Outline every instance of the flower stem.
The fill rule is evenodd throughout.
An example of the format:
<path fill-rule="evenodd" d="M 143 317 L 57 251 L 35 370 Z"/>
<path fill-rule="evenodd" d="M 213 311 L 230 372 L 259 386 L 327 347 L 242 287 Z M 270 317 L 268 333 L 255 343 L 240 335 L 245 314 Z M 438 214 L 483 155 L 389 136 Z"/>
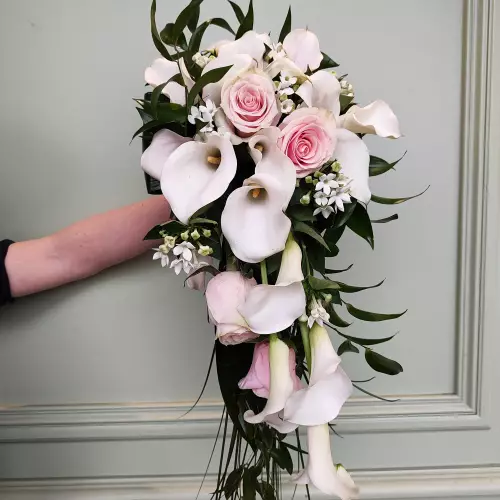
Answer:
<path fill-rule="evenodd" d="M 299 325 L 301 333 L 304 349 L 307 364 L 310 376 L 312 369 L 312 364 L 311 351 L 309 335 L 309 329 L 307 324 L 307 320 L 302 322 L 299 317 Z"/>
<path fill-rule="evenodd" d="M 268 284 L 268 280 L 267 269 L 266 260 L 264 259 L 260 264 L 261 276 L 261 280 L 262 284 Z"/>

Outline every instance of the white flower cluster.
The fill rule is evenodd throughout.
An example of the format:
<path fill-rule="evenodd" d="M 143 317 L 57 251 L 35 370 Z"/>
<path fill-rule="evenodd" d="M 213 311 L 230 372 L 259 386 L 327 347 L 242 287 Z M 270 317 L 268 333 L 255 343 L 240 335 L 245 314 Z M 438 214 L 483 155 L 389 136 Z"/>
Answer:
<path fill-rule="evenodd" d="M 195 54 L 192 58 L 193 62 L 201 68 L 204 68 L 210 61 L 215 59 L 215 56 L 212 51 L 210 51 L 204 50 L 206 51 L 199 52 Z"/>
<path fill-rule="evenodd" d="M 351 180 L 339 173 L 330 173 L 321 175 L 318 182 L 315 187 L 316 191 L 314 195 L 315 203 L 317 207 L 312 214 L 316 215 L 320 213 L 327 219 L 331 214 L 335 213 L 339 210 L 344 212 L 344 203 L 351 203 L 351 198 L 349 192 L 349 185 Z"/>
<path fill-rule="evenodd" d="M 280 109 L 283 114 L 289 114 L 294 111 L 296 107 L 294 101 L 290 98 L 295 92 L 294 87 L 297 83 L 297 77 L 291 75 L 285 72 L 280 72 L 280 81 L 274 82 L 276 89 L 280 106 Z"/>
<path fill-rule="evenodd" d="M 354 90 L 352 84 L 345 80 L 341 80 L 340 83 L 341 91 L 341 95 L 343 95 L 347 97 L 354 97 Z"/>
<path fill-rule="evenodd" d="M 197 120 L 206 124 L 199 132 L 206 133 L 210 133 L 214 131 L 214 116 L 217 110 L 217 108 L 212 100 L 206 99 L 204 105 L 194 106 L 191 107 L 191 112 L 188 116 L 188 120 L 191 124 L 195 125 Z"/>
<path fill-rule="evenodd" d="M 307 320 L 308 327 L 311 328 L 316 323 L 323 328 L 324 322 L 329 322 L 330 316 L 325 309 L 320 301 L 313 297 L 309 305 L 310 314 Z"/>

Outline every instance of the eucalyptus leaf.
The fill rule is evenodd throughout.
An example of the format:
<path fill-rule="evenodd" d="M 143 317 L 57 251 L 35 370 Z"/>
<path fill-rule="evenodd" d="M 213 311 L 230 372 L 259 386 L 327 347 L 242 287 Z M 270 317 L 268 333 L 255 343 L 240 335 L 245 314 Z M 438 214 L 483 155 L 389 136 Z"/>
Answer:
<path fill-rule="evenodd" d="M 173 60 L 169 52 L 163 43 L 157 28 L 156 21 L 156 0 L 153 0 L 152 3 L 150 13 L 150 19 L 152 38 L 155 46 L 159 52 L 164 58 L 168 60 Z"/>
<path fill-rule="evenodd" d="M 363 321 L 374 322 L 386 321 L 389 320 L 396 319 L 404 315 L 407 311 L 407 310 L 401 313 L 391 314 L 387 314 L 375 313 L 366 311 L 359 309 L 348 303 L 345 303 L 347 309 L 350 314 L 354 317 Z"/>
<path fill-rule="evenodd" d="M 299 221 L 293 221 L 293 227 L 295 231 L 305 234 L 309 236 L 322 245 L 325 249 L 329 251 L 329 247 L 321 235 L 317 231 L 307 224 L 303 222 Z"/>
<path fill-rule="evenodd" d="M 420 193 L 416 195 L 404 198 L 386 198 L 377 196 L 373 194 L 372 193 L 371 200 L 372 202 L 380 204 L 389 205 L 393 205 L 403 203 L 410 200 L 418 197 L 424 194 L 430 187 L 430 184 L 425 190 Z"/>
<path fill-rule="evenodd" d="M 375 285 L 363 287 L 361 286 L 353 286 L 340 282 L 336 282 L 339 286 L 340 291 L 344 293 L 355 293 L 369 289 L 377 288 L 378 287 L 382 285 L 385 281 L 386 280 L 383 280 Z"/>
<path fill-rule="evenodd" d="M 194 85 L 189 93 L 187 101 L 187 108 L 190 109 L 193 104 L 196 97 L 207 84 L 217 82 L 222 79 L 231 68 L 233 66 L 226 66 L 211 70 L 201 76 Z"/>
<path fill-rule="evenodd" d="M 292 20 L 292 15 L 291 6 L 290 6 L 284 23 L 280 33 L 278 41 L 282 43 L 287 35 L 291 32 Z"/>
<path fill-rule="evenodd" d="M 227 21 L 221 18 L 215 18 L 207 20 L 198 26 L 192 35 L 189 44 L 188 53 L 194 54 L 198 52 L 200 48 L 203 37 L 207 28 L 211 25 L 217 26 L 222 28 L 228 31 L 234 35 L 234 32 L 231 27 L 227 22 Z"/>
<path fill-rule="evenodd" d="M 333 290 L 338 290 L 339 288 L 338 284 L 330 280 L 317 278 L 313 276 L 308 276 L 308 282 L 312 289 L 316 291 Z"/>
<path fill-rule="evenodd" d="M 372 176 L 376 176 L 381 175 L 391 170 L 403 159 L 406 154 L 406 151 L 399 159 L 394 162 L 390 163 L 383 159 L 375 156 L 370 156 L 370 160 L 369 175 Z"/>
<path fill-rule="evenodd" d="M 397 362 L 380 354 L 375 352 L 370 349 L 366 349 L 365 354 L 365 358 L 370 367 L 376 371 L 382 373 L 389 375 L 396 375 L 403 372 L 403 367 Z"/>
<path fill-rule="evenodd" d="M 236 16 L 239 23 L 241 24 L 244 20 L 245 16 L 240 6 L 234 2 L 230 0 L 229 1 L 229 2 Z"/>
<path fill-rule="evenodd" d="M 374 248 L 374 241 L 373 230 L 371 224 L 370 219 L 366 210 L 360 203 L 357 203 L 353 213 L 351 217 L 347 220 L 346 225 L 356 234 L 368 242 L 372 249 Z"/>
<path fill-rule="evenodd" d="M 250 0 L 249 5 L 248 11 L 240 25 L 236 35 L 235 39 L 239 39 L 247 32 L 253 30 L 254 22 L 253 0 Z"/>
<path fill-rule="evenodd" d="M 358 353 L 360 352 L 358 348 L 351 343 L 350 341 L 346 340 L 339 347 L 337 351 L 337 353 L 340 357 L 343 353 L 348 352 Z"/>
<path fill-rule="evenodd" d="M 372 224 L 377 223 L 386 223 L 390 222 L 399 218 L 398 214 L 394 214 L 390 216 L 385 218 L 375 220 L 371 220 Z"/>

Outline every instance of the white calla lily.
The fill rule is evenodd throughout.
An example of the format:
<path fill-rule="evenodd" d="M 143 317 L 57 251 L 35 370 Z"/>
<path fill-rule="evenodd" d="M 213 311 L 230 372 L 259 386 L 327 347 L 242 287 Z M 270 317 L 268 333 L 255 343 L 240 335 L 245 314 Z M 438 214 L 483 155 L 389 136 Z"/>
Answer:
<path fill-rule="evenodd" d="M 232 56 L 236 55 L 245 54 L 249 55 L 252 59 L 260 63 L 262 62 L 266 44 L 270 46 L 271 42 L 269 36 L 266 34 L 259 34 L 254 31 L 247 31 L 241 38 L 227 43 L 219 44 L 217 48 L 218 57 Z"/>
<path fill-rule="evenodd" d="M 348 110 L 346 114 L 341 117 L 341 126 L 355 133 L 371 134 L 375 134 L 381 137 L 390 138 L 400 138 L 401 134 L 398 120 L 394 113 L 387 103 L 381 100 L 378 100 L 364 107 L 353 106 Z"/>
<path fill-rule="evenodd" d="M 277 147 L 277 142 L 281 132 L 277 127 L 263 129 L 249 139 L 250 154 L 256 163 L 255 174 L 261 174 L 272 175 L 282 185 L 283 198 L 282 209 L 286 209 L 294 192 L 296 185 L 296 171 L 293 162 Z"/>
<path fill-rule="evenodd" d="M 294 382 L 290 373 L 289 364 L 289 348 L 287 344 L 281 340 L 274 334 L 270 339 L 269 355 L 270 369 L 270 377 L 269 396 L 263 411 L 257 414 L 250 410 L 244 413 L 244 418 L 248 423 L 255 424 L 269 420 L 275 425 L 280 425 L 279 412 L 283 409 L 288 398 L 294 392 Z"/>
<path fill-rule="evenodd" d="M 292 221 L 283 212 L 283 201 L 285 197 L 285 189 L 273 176 L 266 174 L 256 174 L 245 181 L 244 185 L 231 193 L 227 201 L 221 217 L 221 228 L 235 256 L 242 261 L 250 263 L 258 263 L 284 249 Z"/>
<path fill-rule="evenodd" d="M 293 283 L 304 281 L 304 276 L 302 270 L 302 252 L 300 247 L 294 239 L 292 234 L 290 233 L 282 256 L 282 260 L 276 284 L 276 286 L 287 286 Z"/>
<path fill-rule="evenodd" d="M 305 81 L 309 78 L 302 69 L 297 66 L 292 60 L 287 57 L 282 57 L 275 60 L 265 68 L 265 72 L 273 79 L 281 73 L 283 72 L 292 77 L 296 77 L 298 82 L 301 83 Z"/>
<path fill-rule="evenodd" d="M 159 181 L 165 163 L 172 153 L 181 145 L 192 140 L 189 138 L 183 137 L 170 130 L 164 129 L 155 134 L 149 147 L 144 152 L 141 158 L 141 166 L 145 172 L 155 179 Z"/>
<path fill-rule="evenodd" d="M 348 186 L 350 195 L 363 203 L 368 203 L 371 198 L 371 193 L 369 185 L 369 169 L 370 157 L 368 149 L 365 143 L 354 133 L 345 129 L 337 129 L 337 143 L 334 152 L 334 156 L 341 166 L 341 173 L 350 179 Z"/>
<path fill-rule="evenodd" d="M 340 113 L 340 99 L 341 87 L 339 82 L 333 73 L 326 71 L 318 71 L 309 77 L 299 88 L 296 92 L 309 107 L 313 107 L 326 109 L 330 111 L 338 118 Z"/>
<path fill-rule="evenodd" d="M 169 82 L 162 91 L 165 96 L 169 97 L 170 101 L 184 106 L 186 103 L 186 88 L 191 89 L 194 84 L 182 58 L 178 66 L 176 62 L 166 60 L 165 58 L 158 58 L 145 71 L 145 81 L 154 88 L 166 82 L 179 73 L 179 66 L 181 70 L 180 72 L 182 76 L 185 86 L 181 85 L 176 82 Z"/>
<path fill-rule="evenodd" d="M 203 95 L 204 99 L 210 98 L 216 106 L 220 106 L 221 102 L 221 93 L 224 83 L 228 80 L 232 80 L 240 73 L 255 67 L 255 61 L 249 54 L 236 54 L 228 53 L 211 60 L 204 68 L 202 74 L 204 74 L 211 70 L 227 66 L 231 66 L 231 69 L 217 82 L 211 83 L 206 85 L 203 90 Z"/>
<path fill-rule="evenodd" d="M 335 351 L 325 328 L 315 324 L 309 334 L 311 347 L 312 367 L 309 387 L 294 393 L 287 402 L 284 412 L 284 419 L 290 422 L 307 426 L 313 426 L 325 424 L 337 417 L 342 406 L 351 395 L 353 388 L 352 383 L 340 365 L 341 360 Z"/>
<path fill-rule="evenodd" d="M 290 32 L 285 38 L 283 42 L 283 46 L 289 58 L 293 60 L 298 67 L 304 72 L 309 69 L 314 70 L 319 67 L 323 59 L 323 55 L 320 49 L 319 41 L 316 35 L 307 29 L 297 29 Z"/>
<path fill-rule="evenodd" d="M 312 484 L 323 493 L 327 495 L 337 496 L 342 500 L 352 500 L 358 498 L 359 490 L 350 476 L 343 466 L 334 464 L 332 458 L 329 428 L 327 424 L 308 427 L 307 431 L 308 441 L 308 462 L 306 467 L 296 478 L 294 482 L 298 484 Z"/>
<path fill-rule="evenodd" d="M 222 196 L 235 176 L 237 167 L 237 161 L 233 146 L 229 140 L 218 136 L 214 135 L 208 137 L 207 142 L 198 142 L 192 141 L 179 146 L 170 156 L 164 165 L 161 177 L 161 188 L 164 195 L 169 202 L 174 213 L 181 222 L 186 223 L 195 212 Z"/>

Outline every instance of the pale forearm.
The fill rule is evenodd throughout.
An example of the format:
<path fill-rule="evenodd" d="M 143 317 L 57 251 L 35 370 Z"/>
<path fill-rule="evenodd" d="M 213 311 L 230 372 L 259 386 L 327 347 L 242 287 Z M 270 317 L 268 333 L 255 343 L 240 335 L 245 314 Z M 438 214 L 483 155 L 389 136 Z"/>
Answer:
<path fill-rule="evenodd" d="M 14 244 L 9 250 L 6 261 L 12 295 L 16 297 L 38 292 L 93 275 L 104 269 L 137 256 L 152 246 L 152 242 L 143 242 L 143 237 L 152 226 L 167 221 L 170 215 L 169 206 L 163 197 L 157 196 L 137 203 L 80 221 L 46 238 Z"/>

